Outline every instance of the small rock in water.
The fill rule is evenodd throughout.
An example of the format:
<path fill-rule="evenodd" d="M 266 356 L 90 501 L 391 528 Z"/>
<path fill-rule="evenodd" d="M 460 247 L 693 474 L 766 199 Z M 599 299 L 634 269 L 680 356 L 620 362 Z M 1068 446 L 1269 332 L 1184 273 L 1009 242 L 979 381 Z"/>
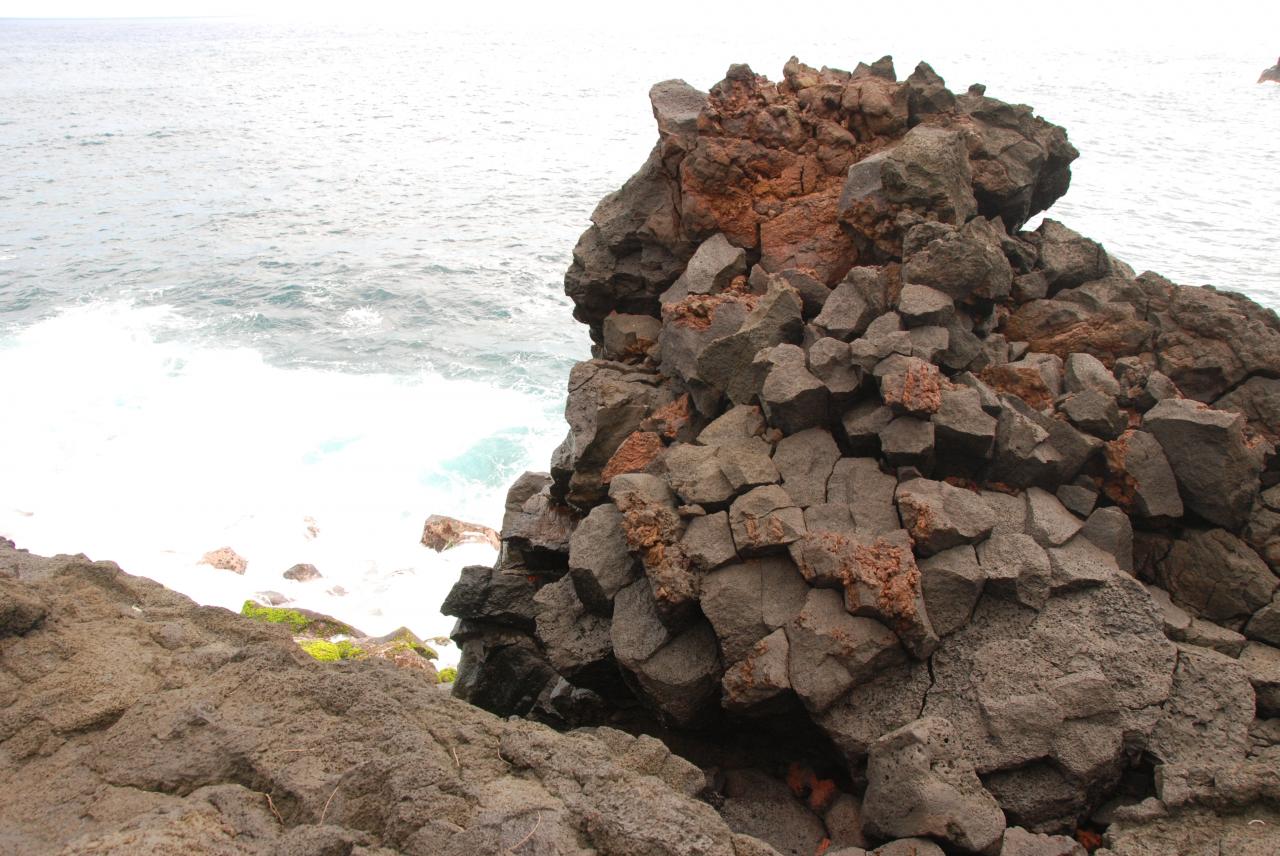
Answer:
<path fill-rule="evenodd" d="M 291 567 L 282 574 L 283 578 L 303 582 L 322 578 L 322 575 L 314 565 L 305 563 L 299 563 Z"/>
<path fill-rule="evenodd" d="M 238 574 L 244 574 L 249 562 L 229 547 L 224 547 L 208 552 L 203 556 L 198 564 L 206 564 L 218 569 L 231 571 Z"/>
<path fill-rule="evenodd" d="M 454 518 L 440 515 L 432 515 L 425 521 L 421 543 L 437 552 L 441 552 L 465 543 L 485 543 L 495 549 L 499 549 L 499 535 L 492 529 L 482 525 L 460 521 Z"/>

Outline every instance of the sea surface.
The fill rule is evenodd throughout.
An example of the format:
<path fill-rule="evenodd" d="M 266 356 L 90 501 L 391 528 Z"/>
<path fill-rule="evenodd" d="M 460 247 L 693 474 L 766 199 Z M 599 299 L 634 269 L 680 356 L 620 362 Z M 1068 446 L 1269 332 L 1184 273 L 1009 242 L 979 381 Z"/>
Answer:
<path fill-rule="evenodd" d="M 482 545 L 436 554 L 418 544 L 423 519 L 434 512 L 499 527 L 505 486 L 524 469 L 543 469 L 564 432 L 563 397 L 569 367 L 588 353 L 586 330 L 572 321 L 561 278 L 595 202 L 634 172 L 657 137 L 646 97 L 650 83 L 677 76 L 705 89 L 741 60 L 776 78 L 788 56 L 844 68 L 893 52 L 902 77 L 925 57 L 957 92 L 980 80 L 995 98 L 1033 104 L 1082 150 L 1070 193 L 1050 213 L 1131 263 L 1188 284 L 1212 283 L 1280 308 L 1280 169 L 1280 86 L 1254 84 L 1277 50 L 1255 31 L 1179 49 L 1058 39 L 998 43 L 906 26 L 662 28 L 502 26 L 295 25 L 241 20 L 0 20 L 0 532 L 37 553 L 82 552 L 152 577 L 203 602 L 230 607 L 270 590 L 379 634 L 405 624 L 425 638 L 448 634 L 438 606 L 463 565 L 494 560 Z M 197 563 L 204 552 L 228 545 L 250 561 L 243 577 Z M 315 563 L 325 579 L 296 584 L 280 573 L 297 562 Z"/>

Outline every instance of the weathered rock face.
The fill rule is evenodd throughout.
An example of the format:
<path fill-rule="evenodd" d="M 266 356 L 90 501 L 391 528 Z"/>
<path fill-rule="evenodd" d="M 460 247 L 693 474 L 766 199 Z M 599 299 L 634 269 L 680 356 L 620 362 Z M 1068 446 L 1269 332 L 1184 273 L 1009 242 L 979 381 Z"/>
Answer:
<path fill-rule="evenodd" d="M 708 856 L 768 856 L 774 852 L 757 839 L 736 833 L 700 796 L 708 786 L 703 772 L 656 741 L 605 728 L 565 735 L 533 722 L 505 721 L 446 696 L 435 682 L 378 660 L 325 664 L 304 655 L 284 626 L 258 623 L 218 608 L 200 607 L 148 580 L 128 576 L 112 564 L 65 556 L 42 560 L 0 542 L 0 773 L 8 788 L 0 809 L 0 851 L 18 854 L 132 854 L 209 853 L 263 856 L 519 853 Z"/>
<path fill-rule="evenodd" d="M 863 802 L 860 843 L 978 853 L 1072 852 L 1059 836 L 1142 803 L 1163 771 L 1207 753 L 1236 764 L 1271 745 L 1280 729 L 1255 725 L 1278 708 L 1280 477 L 1272 446 L 1280 421 L 1280 320 L 1241 296 L 1135 274 L 1097 243 L 1050 219 L 1030 233 L 1019 227 L 1066 192 L 1074 152 L 1063 130 L 974 88 L 957 98 L 926 64 L 900 83 L 887 59 L 848 73 L 790 62 L 776 85 L 738 65 L 707 95 L 671 80 L 651 92 L 660 141 L 639 174 L 599 206 L 565 281 L 578 318 L 591 325 L 597 358 L 574 369 L 567 408 L 571 431 L 546 480 L 528 476 L 513 489 L 502 557 L 493 576 L 463 579 L 475 608 L 457 612 L 464 657 L 457 693 L 495 710 L 570 724 L 647 710 L 651 726 L 721 736 L 760 726 L 777 735 L 817 735 L 840 761 L 838 789 Z M 563 704 L 568 688 L 592 694 L 594 706 Z M 778 840 L 808 841 L 808 821 Z"/>

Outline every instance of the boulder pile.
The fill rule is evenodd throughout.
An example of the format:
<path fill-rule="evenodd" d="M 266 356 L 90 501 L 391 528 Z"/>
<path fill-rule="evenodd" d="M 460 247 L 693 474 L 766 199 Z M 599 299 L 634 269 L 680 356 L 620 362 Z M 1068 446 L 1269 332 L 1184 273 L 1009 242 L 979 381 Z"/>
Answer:
<path fill-rule="evenodd" d="M 1118 854 L 1162 853 L 1182 833 L 1214 842 L 1212 853 L 1274 852 L 1280 779 L 1280 547 L 1280 320 L 1241 295 L 1136 273 L 1097 243 L 1048 218 L 1030 232 L 1022 227 L 1067 191 L 1075 152 L 1062 129 L 975 86 L 956 96 L 926 63 L 900 82 L 888 57 L 850 73 L 789 61 L 778 84 L 737 65 L 708 94 L 671 80 L 650 90 L 660 140 L 636 176 L 600 203 L 575 251 L 565 288 L 593 340 L 593 357 L 571 371 L 566 412 L 570 432 L 545 473 L 526 473 L 509 490 L 496 567 L 466 567 L 445 605 L 463 653 L 455 694 L 489 710 L 570 725 L 646 718 L 653 730 L 715 742 L 745 730 L 817 734 L 838 762 L 837 790 L 856 806 L 859 845 L 920 838 L 919 852 L 1037 854 L 1076 852 L 1062 833 Z M 774 823 L 772 844 L 787 853 L 786 835 Z"/>

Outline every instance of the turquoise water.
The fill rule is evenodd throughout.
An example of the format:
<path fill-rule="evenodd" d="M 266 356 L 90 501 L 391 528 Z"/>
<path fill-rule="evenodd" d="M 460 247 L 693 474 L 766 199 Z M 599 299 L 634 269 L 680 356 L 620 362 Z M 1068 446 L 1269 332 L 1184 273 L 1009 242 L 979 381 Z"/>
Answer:
<path fill-rule="evenodd" d="M 116 560 L 206 601 L 230 605 L 270 588 L 376 632 L 406 622 L 428 636 L 449 629 L 434 608 L 465 561 L 492 561 L 484 548 L 437 557 L 416 544 L 424 517 L 439 512 L 498 526 L 504 485 L 523 469 L 543 469 L 563 433 L 563 392 L 568 369 L 589 347 L 560 286 L 572 249 L 595 203 L 639 166 L 656 137 L 645 93 L 652 82 L 675 76 L 706 89 L 736 60 L 776 77 L 788 56 L 849 67 L 892 51 L 903 75 L 923 56 L 958 90 L 979 79 L 995 97 L 1027 103 L 1066 128 L 1082 152 L 1071 193 L 1051 213 L 1132 263 L 1190 283 L 1213 282 L 1280 306 L 1280 258 L 1271 245 L 1280 213 L 1280 174 L 1273 165 L 1280 120 L 1280 87 L 1253 83 L 1277 51 L 1246 28 L 1234 41 L 1171 53 L 1062 40 L 989 45 L 927 27 L 761 27 L 746 19 L 705 28 L 527 31 L 498 22 L 488 30 L 288 25 L 230 21 L 0 21 L 0 376 L 8 407 L 0 428 L 7 469 L 0 483 L 0 532 L 39 552 L 80 551 Z M 251 560 L 244 579 L 195 565 L 201 553 L 227 544 Z M 327 577 L 324 586 L 280 580 L 280 571 L 301 560 L 316 563 Z M 321 535 L 308 539 L 305 519 L 317 520 Z"/>

